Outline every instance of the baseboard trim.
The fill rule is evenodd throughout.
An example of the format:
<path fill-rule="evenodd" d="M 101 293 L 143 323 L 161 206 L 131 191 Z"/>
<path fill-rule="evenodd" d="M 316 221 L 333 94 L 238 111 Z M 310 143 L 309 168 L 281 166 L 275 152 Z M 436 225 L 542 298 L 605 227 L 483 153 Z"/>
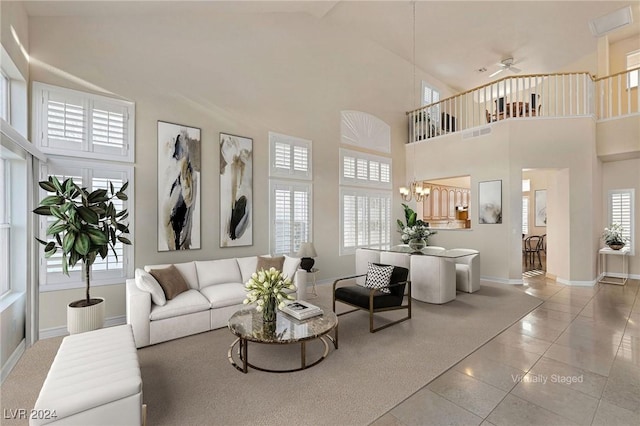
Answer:
<path fill-rule="evenodd" d="M 55 327 L 44 329 L 39 329 L 39 334 L 40 340 L 61 336 L 65 336 L 69 334 L 66 326 Z M 120 316 L 110 317 L 105 319 L 104 327 L 110 327 L 118 325 L 126 324 L 126 318 L 125 314 Z"/>
<path fill-rule="evenodd" d="M 521 285 L 524 283 L 523 282 L 522 278 L 518 279 L 508 279 L 495 277 L 481 276 L 480 279 L 482 281 L 496 282 L 496 283 L 512 285 Z"/>
<path fill-rule="evenodd" d="M 580 281 L 568 280 L 560 278 L 556 278 L 556 282 L 557 282 L 564 285 L 580 287 L 593 287 L 598 281 L 598 279 L 587 281 Z"/>
<path fill-rule="evenodd" d="M 628 279 L 640 279 L 640 275 L 636 274 L 625 274 L 618 272 L 605 272 L 600 275 L 599 279 L 600 279 L 605 276 L 613 277 L 618 278 L 623 278 L 628 277 Z"/>
<path fill-rule="evenodd" d="M 6 363 L 2 366 L 0 374 L 0 384 L 3 383 L 17 363 L 22 355 L 26 349 L 26 339 L 22 339 L 22 340 L 16 348 L 8 359 Z"/>

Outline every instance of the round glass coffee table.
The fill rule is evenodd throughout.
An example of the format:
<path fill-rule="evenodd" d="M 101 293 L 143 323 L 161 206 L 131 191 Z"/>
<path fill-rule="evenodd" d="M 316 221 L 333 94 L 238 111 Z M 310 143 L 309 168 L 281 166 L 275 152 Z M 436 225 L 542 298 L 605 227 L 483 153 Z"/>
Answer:
<path fill-rule="evenodd" d="M 237 369 L 246 374 L 249 367 L 257 370 L 269 372 L 290 372 L 299 371 L 313 366 L 324 360 L 329 352 L 328 338 L 333 344 L 335 349 L 338 349 L 338 320 L 336 314 L 330 311 L 325 312 L 321 315 L 304 320 L 297 320 L 279 311 L 274 325 L 263 324 L 262 313 L 253 308 L 241 310 L 233 314 L 229 320 L 228 325 L 231 332 L 238 337 L 231 345 L 228 352 L 229 362 Z M 286 344 L 301 343 L 301 363 L 300 368 L 281 370 L 268 369 L 251 364 L 248 360 L 248 342 L 252 342 L 264 344 Z M 324 351 L 320 358 L 308 364 L 306 358 L 306 341 L 319 339 L 324 344 Z M 233 349 L 238 346 L 237 356 L 240 362 L 236 362 L 233 355 Z M 328 334 L 333 330 L 335 332 L 333 337 Z"/>

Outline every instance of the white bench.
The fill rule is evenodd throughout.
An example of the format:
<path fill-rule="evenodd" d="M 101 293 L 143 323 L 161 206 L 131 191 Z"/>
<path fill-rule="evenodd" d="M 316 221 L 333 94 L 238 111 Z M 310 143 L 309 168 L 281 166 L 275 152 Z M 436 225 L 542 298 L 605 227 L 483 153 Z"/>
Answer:
<path fill-rule="evenodd" d="M 47 424 L 60 425 L 143 425 L 142 382 L 136 347 L 130 325 L 122 325 L 69 336 L 64 338 L 49 371 L 31 415 L 30 426 Z"/>

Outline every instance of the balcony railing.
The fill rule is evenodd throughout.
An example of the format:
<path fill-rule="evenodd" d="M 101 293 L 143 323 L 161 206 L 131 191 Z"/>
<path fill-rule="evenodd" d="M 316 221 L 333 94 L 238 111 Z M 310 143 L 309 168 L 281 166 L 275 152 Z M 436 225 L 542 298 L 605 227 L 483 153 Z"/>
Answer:
<path fill-rule="evenodd" d="M 637 87 L 639 68 L 595 80 L 586 72 L 515 76 L 510 76 L 409 112 L 409 142 L 415 142 L 449 133 L 462 131 L 507 119 L 536 119 L 542 117 L 562 117 L 595 116 L 599 119 L 605 119 L 638 113 L 639 96 Z"/>
<path fill-rule="evenodd" d="M 604 77 L 595 79 L 597 98 L 596 110 L 598 119 L 603 120 L 627 116 L 639 113 L 640 93 L 638 89 L 640 67 L 633 69 Z"/>

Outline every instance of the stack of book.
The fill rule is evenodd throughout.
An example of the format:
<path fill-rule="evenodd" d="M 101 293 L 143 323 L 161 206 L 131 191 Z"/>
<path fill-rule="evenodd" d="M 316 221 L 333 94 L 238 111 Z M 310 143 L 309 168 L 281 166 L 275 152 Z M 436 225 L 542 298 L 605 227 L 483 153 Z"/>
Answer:
<path fill-rule="evenodd" d="M 323 313 L 322 309 L 314 305 L 302 300 L 297 300 L 289 303 L 282 308 L 281 311 L 299 320 L 304 320 L 315 316 L 322 315 Z"/>

